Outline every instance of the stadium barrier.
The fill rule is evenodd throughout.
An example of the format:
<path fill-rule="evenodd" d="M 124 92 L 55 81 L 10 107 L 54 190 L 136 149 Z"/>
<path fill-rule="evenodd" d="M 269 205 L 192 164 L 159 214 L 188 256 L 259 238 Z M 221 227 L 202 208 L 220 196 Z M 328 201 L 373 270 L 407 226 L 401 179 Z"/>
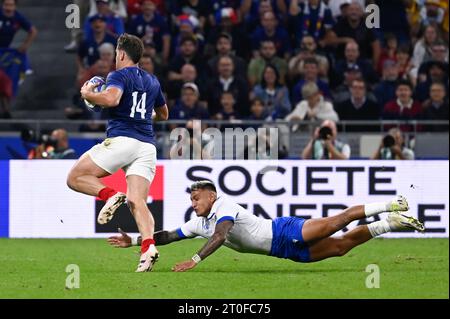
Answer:
<path fill-rule="evenodd" d="M 383 121 L 340 121 L 338 125 L 339 139 L 349 144 L 351 148 L 351 158 L 361 159 L 370 158 L 375 151 L 386 132 L 387 127 L 409 127 L 412 131 L 405 133 L 405 141 L 409 147 L 414 149 L 417 159 L 447 159 L 449 155 L 449 121 L 405 121 L 385 120 Z M 106 124 L 106 121 L 68 120 L 44 120 L 40 119 L 32 120 L 0 120 L 0 159 L 25 159 L 27 155 L 27 149 L 33 144 L 21 141 L 21 131 L 27 131 L 32 130 L 34 138 L 38 139 L 42 134 L 51 132 L 54 128 L 64 128 L 69 131 L 70 144 L 79 156 L 106 137 L 104 132 L 78 132 L 79 126 L 86 126 L 90 123 Z M 294 122 L 278 121 L 272 122 L 244 120 L 223 121 L 215 120 L 203 120 L 202 124 L 212 127 L 220 128 L 222 133 L 226 127 L 234 132 L 227 137 L 226 132 L 223 136 L 222 145 L 224 149 L 234 146 L 234 136 L 245 135 L 245 132 L 239 133 L 238 128 L 246 129 L 261 126 L 278 128 L 278 145 L 286 147 L 287 158 L 298 159 L 303 149 L 308 142 L 314 130 L 320 123 L 316 122 Z M 159 158 L 169 158 L 170 149 L 175 142 L 170 139 L 170 126 L 185 125 L 187 121 L 172 120 L 164 122 L 157 123 L 155 127 L 157 145 Z M 202 144 L 207 144 L 207 136 L 202 134 Z"/>
<path fill-rule="evenodd" d="M 160 160 L 157 165 L 157 173 L 149 194 L 148 203 L 155 217 L 157 229 L 175 229 L 191 218 L 193 213 L 190 202 L 188 188 L 195 179 L 210 179 L 216 183 L 219 195 L 231 197 L 257 215 L 266 218 L 274 218 L 280 216 L 299 216 L 316 218 L 330 216 L 349 206 L 376 201 L 385 201 L 397 194 L 406 195 L 410 204 L 410 213 L 424 222 L 427 229 L 425 235 L 414 232 L 385 233 L 384 237 L 448 237 L 449 233 L 449 176 L 449 162 L 440 160 L 432 161 L 297 161 L 293 160 L 275 161 L 208 161 Z M 119 212 L 110 223 L 101 226 L 95 222 L 103 203 L 95 198 L 74 192 L 66 186 L 66 176 L 75 161 L 70 160 L 0 161 L 0 237 L 23 238 L 104 238 L 117 231 L 118 226 L 129 232 L 136 232 L 137 228 L 126 205 L 121 206 Z M 126 188 L 124 173 L 120 171 L 104 179 L 105 183 L 123 192 Z M 344 231 L 352 229 L 358 222 L 352 222 Z M 358 223 L 372 222 L 374 217 Z"/>

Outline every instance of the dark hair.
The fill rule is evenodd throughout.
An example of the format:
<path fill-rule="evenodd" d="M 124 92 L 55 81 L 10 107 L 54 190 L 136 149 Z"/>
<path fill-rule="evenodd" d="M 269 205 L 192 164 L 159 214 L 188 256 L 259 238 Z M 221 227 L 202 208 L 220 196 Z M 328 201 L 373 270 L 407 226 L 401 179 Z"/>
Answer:
<path fill-rule="evenodd" d="M 137 37 L 133 35 L 127 34 L 125 33 L 120 36 L 117 42 L 117 49 L 125 51 L 127 55 L 134 63 L 138 63 L 140 60 L 143 54 L 144 50 L 144 46 L 142 40 Z"/>
<path fill-rule="evenodd" d="M 275 88 L 279 87 L 281 86 L 279 73 L 277 69 L 274 65 L 270 64 L 267 64 L 264 68 L 262 75 L 261 86 L 261 87 L 266 88 L 267 86 L 267 84 L 265 80 L 264 75 L 267 69 L 272 69 L 275 73 L 276 78 L 275 81 Z"/>
<path fill-rule="evenodd" d="M 190 35 L 186 35 L 188 36 L 183 36 L 180 41 L 180 46 L 184 44 L 186 42 L 191 42 L 195 45 L 193 46 L 197 46 L 197 42 L 196 38 Z"/>
<path fill-rule="evenodd" d="M 259 49 L 261 49 L 264 43 L 272 43 L 276 48 L 276 45 L 274 41 L 272 40 L 266 39 L 268 40 L 265 40 L 261 41 L 259 45 Z"/>
<path fill-rule="evenodd" d="M 215 192 L 217 192 L 214 183 L 208 180 L 202 180 L 195 182 L 191 185 L 190 189 L 190 193 L 191 192 L 199 190 L 209 190 Z"/>
<path fill-rule="evenodd" d="M 409 55 L 411 55 L 411 46 L 408 44 L 400 44 L 397 49 L 397 53 L 405 53 Z"/>
<path fill-rule="evenodd" d="M 399 80 L 396 85 L 396 89 L 397 89 L 401 86 L 407 86 L 409 87 L 411 91 L 413 91 L 413 87 L 410 81 L 406 80 Z"/>
<path fill-rule="evenodd" d="M 261 98 L 257 97 L 256 97 L 252 99 L 250 104 L 253 105 L 257 102 L 261 104 L 263 106 L 264 106 L 264 102 Z"/>
<path fill-rule="evenodd" d="M 229 33 L 225 32 L 222 32 L 222 34 L 221 32 L 217 38 L 216 43 L 221 39 L 224 38 L 230 41 L 231 43 L 232 41 L 232 37 Z"/>
<path fill-rule="evenodd" d="M 353 83 L 356 82 L 363 83 L 367 91 L 367 85 L 366 81 L 362 78 L 355 78 L 357 79 L 353 79 L 350 84 L 350 86 L 353 86 Z"/>
<path fill-rule="evenodd" d="M 306 58 L 304 61 L 304 65 L 309 64 L 315 64 L 318 68 L 319 64 L 316 58 Z"/>

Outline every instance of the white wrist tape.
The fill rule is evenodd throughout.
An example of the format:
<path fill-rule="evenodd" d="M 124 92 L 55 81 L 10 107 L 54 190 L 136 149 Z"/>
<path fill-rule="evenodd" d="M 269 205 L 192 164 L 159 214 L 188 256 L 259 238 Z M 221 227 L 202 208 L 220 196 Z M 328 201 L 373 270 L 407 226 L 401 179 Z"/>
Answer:
<path fill-rule="evenodd" d="M 138 237 L 131 237 L 131 245 L 134 246 L 138 246 Z"/>
<path fill-rule="evenodd" d="M 192 259 L 197 265 L 202 259 L 201 258 L 201 257 L 197 254 L 193 256 Z"/>

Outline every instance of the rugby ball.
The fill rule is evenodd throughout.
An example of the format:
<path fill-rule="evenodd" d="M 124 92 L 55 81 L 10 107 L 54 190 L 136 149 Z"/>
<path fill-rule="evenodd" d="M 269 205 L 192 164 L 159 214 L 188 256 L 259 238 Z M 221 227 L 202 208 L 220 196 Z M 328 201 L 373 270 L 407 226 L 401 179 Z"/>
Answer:
<path fill-rule="evenodd" d="M 95 76 L 88 81 L 88 82 L 97 84 L 99 85 L 94 88 L 94 92 L 100 92 L 106 89 L 106 83 L 104 78 L 99 76 Z M 85 99 L 84 98 L 84 102 L 88 110 L 94 112 L 100 112 L 102 109 L 102 107 L 94 104 Z"/>

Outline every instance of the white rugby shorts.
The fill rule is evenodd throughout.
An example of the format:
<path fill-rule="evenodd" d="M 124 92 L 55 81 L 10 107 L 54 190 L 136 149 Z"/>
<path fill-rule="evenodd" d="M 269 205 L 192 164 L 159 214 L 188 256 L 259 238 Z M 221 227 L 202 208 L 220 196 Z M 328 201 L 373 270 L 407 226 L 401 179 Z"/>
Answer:
<path fill-rule="evenodd" d="M 152 182 L 156 172 L 156 148 L 153 144 L 143 142 L 133 138 L 125 137 L 121 137 L 106 138 L 103 142 L 92 147 L 87 153 L 95 164 L 111 174 L 122 168 L 127 176 L 132 175 L 136 175 L 141 176 Z"/>

